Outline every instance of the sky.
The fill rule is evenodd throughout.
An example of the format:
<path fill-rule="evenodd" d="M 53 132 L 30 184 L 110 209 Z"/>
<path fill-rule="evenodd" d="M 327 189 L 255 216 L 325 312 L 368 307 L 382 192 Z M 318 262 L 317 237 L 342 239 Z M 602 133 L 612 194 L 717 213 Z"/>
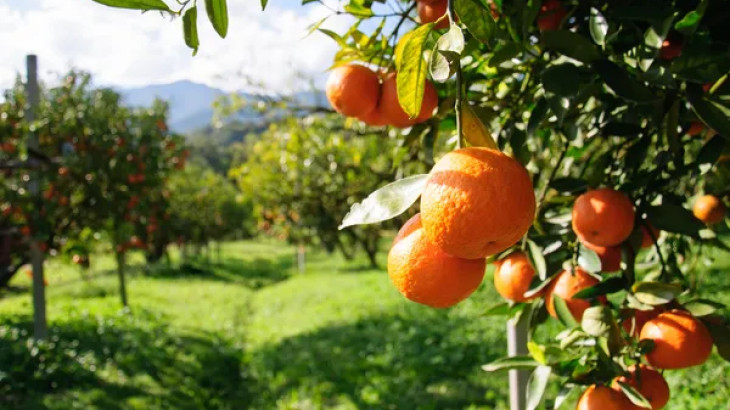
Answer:
<path fill-rule="evenodd" d="M 200 48 L 195 58 L 183 42 L 181 21 L 154 12 L 142 13 L 132 10 L 113 9 L 88 0 L 1 0 L 0 5 L 0 44 L 4 44 L 0 66 L 0 88 L 4 89 L 12 84 L 18 72 L 24 72 L 25 55 L 32 53 L 38 56 L 41 79 L 51 82 L 72 67 L 91 72 L 97 85 L 129 87 L 189 80 L 230 91 L 251 89 L 251 84 L 260 84 L 270 91 L 286 93 L 306 88 L 301 76 L 315 78 L 316 84 L 321 87 L 336 50 L 336 43 L 319 32 L 305 37 L 308 26 L 332 13 L 319 3 L 301 6 L 297 0 L 270 0 L 266 11 L 262 12 L 258 0 L 229 0 L 229 30 L 226 39 L 220 39 L 211 27 L 201 7 L 198 16 Z M 336 16 L 326 20 L 325 27 L 341 33 L 353 22 L 345 16 Z M 163 0 L 172 6 L 175 0 Z"/>

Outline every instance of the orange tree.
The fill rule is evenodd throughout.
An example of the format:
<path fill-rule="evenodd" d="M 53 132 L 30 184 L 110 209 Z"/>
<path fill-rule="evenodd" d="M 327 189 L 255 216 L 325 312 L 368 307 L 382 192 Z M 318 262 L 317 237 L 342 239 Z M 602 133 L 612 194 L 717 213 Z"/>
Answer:
<path fill-rule="evenodd" d="M 511 314 L 530 327 L 529 356 L 507 358 L 483 367 L 489 371 L 508 368 L 534 368 L 527 387 L 527 408 L 537 408 L 552 375 L 562 388 L 552 404 L 558 408 L 570 391 L 583 385 L 579 409 L 662 408 L 667 397 L 662 376 L 651 369 L 675 369 L 704 363 L 715 345 L 720 356 L 730 359 L 730 327 L 719 303 L 696 296 L 712 294 L 697 274 L 698 263 L 714 254 L 711 249 L 728 250 L 721 238 L 726 231 L 725 206 L 728 179 L 727 140 L 730 135 L 730 8 L 720 0 L 633 1 L 521 0 L 343 0 L 331 13 L 352 15 L 357 21 L 345 34 L 321 29 L 340 46 L 327 90 L 333 109 L 373 126 L 404 129 L 394 138 L 422 148 L 418 160 L 430 166 L 433 151 L 455 150 L 439 159 L 430 174 L 412 175 L 384 186 L 351 210 L 342 227 L 386 221 L 407 210 L 422 194 L 420 219 L 404 226 L 388 258 L 390 277 L 406 297 L 436 307 L 449 306 L 468 296 L 473 286 L 454 286 L 467 260 L 498 261 L 498 287 L 513 300 L 489 310 Z M 185 2 L 181 7 L 186 43 L 196 48 L 195 7 Z M 566 328 L 553 340 L 539 340 L 535 331 L 550 314 Z M 213 26 L 228 25 L 224 0 L 205 2 Z M 526 185 L 522 173 L 508 170 L 522 165 L 532 185 Z M 132 2 L 104 0 L 106 4 L 130 7 Z M 432 81 L 441 102 L 434 111 Z M 151 0 L 136 8 L 157 8 Z M 523 223 L 526 214 L 533 221 L 529 227 Z"/>

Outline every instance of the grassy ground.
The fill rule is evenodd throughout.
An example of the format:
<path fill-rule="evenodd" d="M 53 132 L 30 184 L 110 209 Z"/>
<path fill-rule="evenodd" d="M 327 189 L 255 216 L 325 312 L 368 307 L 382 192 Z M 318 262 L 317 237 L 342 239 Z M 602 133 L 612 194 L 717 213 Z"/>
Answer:
<path fill-rule="evenodd" d="M 461 408 L 506 409 L 506 374 L 486 374 L 478 366 L 505 354 L 504 318 L 483 316 L 484 311 L 499 300 L 488 280 L 472 298 L 449 310 L 434 310 L 405 301 L 391 286 L 383 270 L 367 268 L 363 259 L 349 262 L 323 254 L 308 254 L 307 273 L 294 273 L 294 250 L 273 242 L 237 242 L 223 245 L 221 260 L 207 264 L 201 262 L 181 268 L 156 267 L 145 274 L 135 274 L 129 281 L 130 312 L 120 309 L 114 276 L 99 277 L 90 282 L 79 280 L 77 268 L 54 261 L 48 265 L 48 297 L 51 337 L 48 343 L 37 346 L 27 343 L 31 312 L 27 278 L 21 274 L 13 284 L 19 289 L 0 296 L 0 407 L 65 409 L 72 408 L 135 409 L 199 408 L 355 408 L 432 409 Z M 730 400 L 730 367 L 715 355 L 706 365 L 685 371 L 667 373 L 674 396 L 667 409 L 726 409 Z M 705 278 L 727 303 L 730 299 L 730 281 L 719 264 Z M 111 266 L 111 260 L 102 257 L 96 263 L 102 270 Z"/>

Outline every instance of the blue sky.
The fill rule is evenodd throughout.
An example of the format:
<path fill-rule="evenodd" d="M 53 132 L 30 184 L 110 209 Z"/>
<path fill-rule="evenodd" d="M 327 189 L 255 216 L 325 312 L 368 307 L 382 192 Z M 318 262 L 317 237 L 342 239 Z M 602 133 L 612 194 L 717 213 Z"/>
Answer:
<path fill-rule="evenodd" d="M 92 72 L 100 85 L 135 86 L 186 79 L 230 90 L 251 89 L 258 85 L 272 91 L 287 92 L 303 88 L 306 82 L 301 77 L 313 77 L 320 86 L 325 78 L 324 70 L 331 64 L 336 47 L 333 41 L 319 33 L 303 38 L 308 25 L 330 13 L 326 8 L 318 4 L 302 6 L 295 0 L 271 0 L 265 12 L 260 11 L 258 0 L 229 0 L 230 21 L 228 38 L 221 40 L 211 29 L 204 15 L 199 16 L 200 51 L 194 58 L 182 41 L 180 20 L 171 21 L 157 13 L 142 14 L 136 11 L 112 9 L 87 0 L 4 0 L 0 5 L 3 23 L 0 27 L 0 41 L 5 47 L 0 65 L 0 87 L 5 88 L 11 84 L 17 72 L 23 70 L 24 55 L 30 53 L 38 54 L 42 78 L 50 81 L 73 66 Z M 326 27 L 342 33 L 352 21 L 344 15 L 327 20 Z M 331 6 L 338 7 L 338 0 L 331 0 Z M 174 0 L 164 0 L 172 5 Z"/>

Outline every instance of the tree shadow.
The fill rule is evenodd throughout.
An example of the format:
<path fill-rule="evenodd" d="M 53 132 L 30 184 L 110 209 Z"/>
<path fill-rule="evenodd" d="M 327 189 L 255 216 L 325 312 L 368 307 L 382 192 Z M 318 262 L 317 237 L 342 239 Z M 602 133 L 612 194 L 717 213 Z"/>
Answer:
<path fill-rule="evenodd" d="M 109 409 L 128 408 L 127 401 L 143 402 L 145 408 L 214 408 L 247 407 L 250 398 L 242 351 L 220 338 L 205 334 L 173 334 L 155 318 L 143 311 L 107 317 L 81 317 L 51 325 L 47 342 L 36 344 L 27 342 L 33 325 L 30 318 L 0 318 L 0 396 L 0 408 L 7 404 L 10 408 L 48 408 L 48 397 L 74 401 L 66 404 Z M 79 393 L 65 394 L 72 390 Z M 98 374 L 105 374 L 104 380 Z"/>
<path fill-rule="evenodd" d="M 257 390 L 254 407 L 265 407 L 273 403 L 282 403 L 286 406 L 296 407 L 309 400 L 322 401 L 321 406 L 330 407 L 435 409 L 477 407 L 491 408 L 504 407 L 507 384 L 505 375 L 492 376 L 479 370 L 481 365 L 502 356 L 505 344 L 503 333 L 483 334 L 484 326 L 472 326 L 470 319 L 455 317 L 447 311 L 428 313 L 424 310 L 415 310 L 415 314 L 386 315 L 364 319 L 352 324 L 327 327 L 314 332 L 286 339 L 275 345 L 266 345 L 251 353 L 250 366 L 256 374 Z"/>

